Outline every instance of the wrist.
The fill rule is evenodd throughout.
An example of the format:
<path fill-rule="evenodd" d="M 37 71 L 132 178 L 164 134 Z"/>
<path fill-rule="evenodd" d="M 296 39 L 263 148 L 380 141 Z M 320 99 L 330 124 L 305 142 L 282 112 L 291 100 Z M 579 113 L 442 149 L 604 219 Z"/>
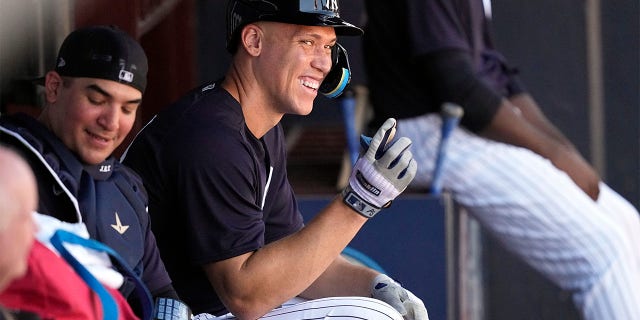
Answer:
<path fill-rule="evenodd" d="M 353 190 L 349 184 L 342 190 L 342 195 L 343 201 L 346 205 L 359 214 L 367 218 L 370 218 L 376 215 L 381 209 L 381 208 L 374 205 L 366 201 Z"/>

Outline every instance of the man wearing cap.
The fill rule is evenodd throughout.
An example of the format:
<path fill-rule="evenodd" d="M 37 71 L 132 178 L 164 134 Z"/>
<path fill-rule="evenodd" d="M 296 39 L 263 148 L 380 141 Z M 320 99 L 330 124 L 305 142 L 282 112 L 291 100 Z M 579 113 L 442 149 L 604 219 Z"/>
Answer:
<path fill-rule="evenodd" d="M 48 72 L 40 81 L 44 86 L 45 105 L 38 119 L 21 114 L 0 117 L 0 139 L 21 151 L 31 166 L 38 180 L 39 203 L 38 212 L 72 224 L 85 224 L 90 236 L 106 244 L 119 253 L 145 284 L 154 297 L 178 298 L 159 254 L 146 210 L 147 196 L 139 177 L 111 156 L 132 128 L 146 85 L 147 59 L 142 47 L 126 33 L 113 26 L 98 26 L 79 29 L 69 34 L 60 47 L 54 70 Z M 134 282 L 128 279 L 120 280 L 119 290 L 132 301 L 138 298 L 133 294 Z"/>
<path fill-rule="evenodd" d="M 264 1 L 231 0 L 227 4 L 227 48 L 233 55 L 231 65 L 224 79 L 199 87 L 160 113 L 142 130 L 125 154 L 124 162 L 141 175 L 149 195 L 153 229 L 158 238 L 158 244 L 177 291 L 196 313 L 233 316 L 242 319 L 322 319 L 329 317 L 378 319 L 427 319 L 427 312 L 422 301 L 387 276 L 365 267 L 350 263 L 339 255 L 366 221 L 387 205 L 404 190 L 413 177 L 417 166 L 409 150 L 410 140 L 401 137 L 394 145 L 385 144 L 395 131 L 395 119 L 389 119 L 374 136 L 368 149 L 358 161 L 348 187 L 304 226 L 292 188 L 287 178 L 284 133 L 279 122 L 285 114 L 308 115 L 318 92 L 336 97 L 348 81 L 350 72 L 344 49 L 338 45 L 336 35 L 360 35 L 363 31 L 339 18 L 337 1 L 292 0 Z"/>

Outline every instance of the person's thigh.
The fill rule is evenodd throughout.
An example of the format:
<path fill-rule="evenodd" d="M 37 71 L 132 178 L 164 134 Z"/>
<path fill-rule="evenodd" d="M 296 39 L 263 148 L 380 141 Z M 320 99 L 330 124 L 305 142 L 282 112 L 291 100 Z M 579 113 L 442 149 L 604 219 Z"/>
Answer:
<path fill-rule="evenodd" d="M 301 298 L 295 298 L 287 302 L 281 307 L 273 310 L 259 319 L 289 320 L 312 319 L 323 319 L 327 317 L 334 319 L 359 319 L 394 320 L 403 320 L 402 316 L 393 308 L 388 304 L 382 301 L 376 299 L 363 297 L 332 297 L 312 300 L 305 300 Z M 214 319 L 218 320 L 237 319 L 231 314 L 227 314 L 219 317 L 207 316 L 205 314 L 196 316 L 196 320 Z"/>
<path fill-rule="evenodd" d="M 443 188 L 453 195 L 454 200 L 478 220 L 486 231 L 535 268 L 549 277 L 564 289 L 574 289 L 586 285 L 610 266 L 611 262 L 626 254 L 620 248 L 630 246 L 633 238 L 625 229 L 638 225 L 634 218 L 634 210 L 622 205 L 610 190 L 603 190 L 603 205 L 597 204 L 575 185 L 568 175 L 558 169 L 549 161 L 529 150 L 483 138 L 459 127 L 452 132 L 448 144 L 447 157 L 443 167 L 442 180 Z M 430 183 L 440 136 L 440 120 L 438 116 L 431 115 L 408 120 L 401 120 L 398 124 L 398 136 L 407 136 L 413 141 L 412 150 L 418 162 L 418 171 L 416 179 L 426 186 Z M 625 207 L 624 214 L 606 212 L 604 206 L 615 207 Z"/>

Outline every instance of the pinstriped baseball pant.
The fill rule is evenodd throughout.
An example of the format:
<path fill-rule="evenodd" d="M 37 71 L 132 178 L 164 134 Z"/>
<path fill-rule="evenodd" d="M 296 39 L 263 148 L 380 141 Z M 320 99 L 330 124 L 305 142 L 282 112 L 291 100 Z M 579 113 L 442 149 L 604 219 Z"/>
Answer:
<path fill-rule="evenodd" d="M 455 200 L 480 222 L 485 231 L 493 235 L 509 249 L 564 290 L 574 293 L 572 298 L 583 319 L 640 319 L 640 221 L 636 209 L 602 182 L 598 202 L 594 201 L 579 189 L 565 173 L 555 168 L 551 162 L 526 149 L 485 139 L 458 127 L 451 135 L 442 175 L 443 188 L 451 192 Z M 435 156 L 440 137 L 441 118 L 436 114 L 398 121 L 397 136 L 408 136 L 413 142 L 412 151 L 418 163 L 418 172 L 412 186 L 427 187 L 431 180 Z"/>
<path fill-rule="evenodd" d="M 378 320 L 403 320 L 403 317 L 392 307 L 388 304 L 377 299 L 361 297 L 333 297 L 313 300 L 305 300 L 301 298 L 295 298 L 287 302 L 280 308 L 275 309 L 260 318 L 266 320 L 292 320 L 315 319 L 348 320 L 374 319 Z M 202 320 L 213 319 L 217 320 L 236 319 L 233 315 L 229 314 L 218 317 L 208 316 L 201 314 L 195 317 L 195 320 Z"/>

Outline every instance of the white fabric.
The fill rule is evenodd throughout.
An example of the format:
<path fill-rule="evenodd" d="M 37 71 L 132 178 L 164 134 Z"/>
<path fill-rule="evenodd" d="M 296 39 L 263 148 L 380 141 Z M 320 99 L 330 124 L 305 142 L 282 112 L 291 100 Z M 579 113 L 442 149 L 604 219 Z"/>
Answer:
<path fill-rule="evenodd" d="M 596 203 L 575 185 L 568 175 L 554 167 L 551 162 L 528 150 L 482 138 L 458 127 L 451 135 L 442 175 L 444 189 L 450 191 L 455 201 L 462 206 L 481 223 L 485 231 L 491 233 L 509 249 L 564 290 L 574 293 L 573 299 L 584 319 L 640 319 L 640 221 L 636 209 L 629 203 L 603 183 L 600 184 L 600 196 Z M 398 134 L 409 137 L 413 142 L 414 157 L 419 163 L 417 175 L 413 182 L 413 186 L 428 187 L 433 173 L 435 154 L 440 136 L 440 117 L 436 114 L 398 121 Z"/>
<path fill-rule="evenodd" d="M 113 269 L 108 255 L 103 252 L 99 252 L 83 246 L 67 243 L 63 244 L 71 254 L 99 281 L 104 285 L 117 290 L 124 283 L 124 278 L 120 273 Z M 61 221 L 51 216 L 35 213 L 34 217 L 38 230 L 36 234 L 36 238 L 54 252 L 59 255 L 59 253 L 51 243 L 50 240 L 56 230 L 64 230 L 75 234 L 87 239 L 89 238 L 89 233 L 84 223 L 69 223 Z"/>
<path fill-rule="evenodd" d="M 301 298 L 295 298 L 266 314 L 261 319 L 293 320 L 308 319 L 354 320 L 358 319 L 395 320 L 403 320 L 402 316 L 394 309 L 386 303 L 376 299 L 363 297 L 333 297 L 313 300 L 305 300 Z M 238 319 L 231 314 L 227 314 L 222 316 L 216 317 L 209 314 L 199 314 L 194 316 L 194 320 L 202 320 L 213 319 L 217 320 Z"/>
<path fill-rule="evenodd" d="M 371 284 L 371 291 L 372 297 L 388 303 L 395 309 L 407 320 L 428 320 L 428 314 L 425 306 L 422 300 L 417 297 L 408 290 L 404 288 L 397 282 L 385 274 L 380 274 L 374 278 Z"/>

